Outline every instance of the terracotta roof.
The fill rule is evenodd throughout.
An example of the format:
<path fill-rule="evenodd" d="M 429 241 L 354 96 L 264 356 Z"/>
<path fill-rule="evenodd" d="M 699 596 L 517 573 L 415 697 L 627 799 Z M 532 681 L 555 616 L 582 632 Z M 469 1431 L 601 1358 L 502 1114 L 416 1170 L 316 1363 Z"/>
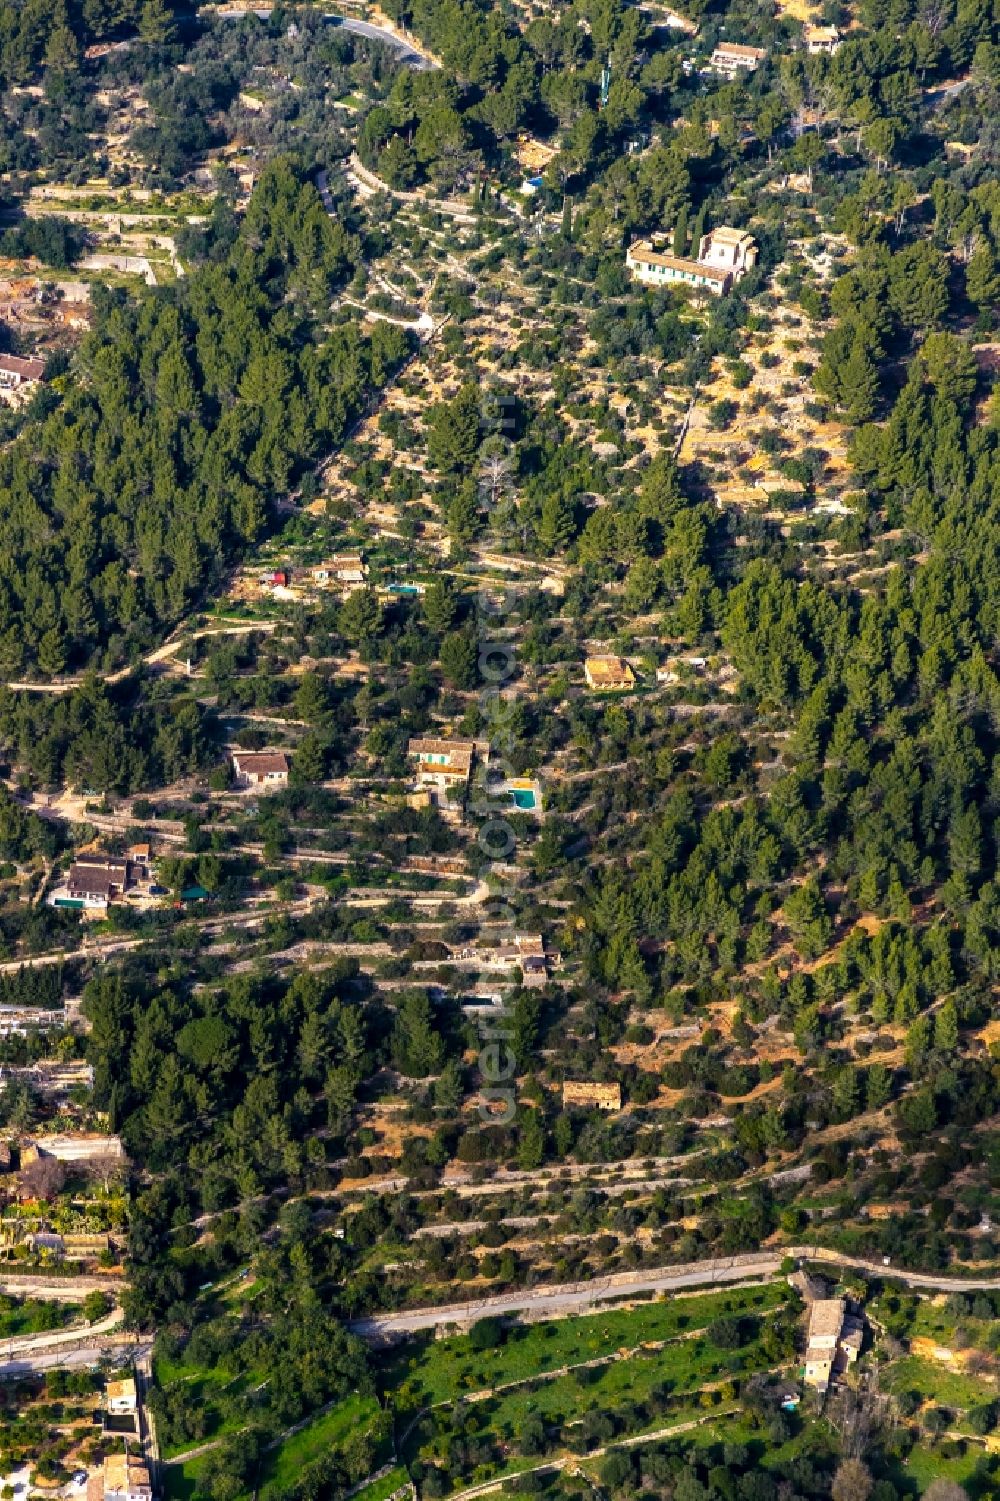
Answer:
<path fill-rule="evenodd" d="M 287 774 L 289 767 L 287 756 L 282 752 L 236 752 L 232 757 L 234 765 L 238 771 L 256 775 Z"/>
<path fill-rule="evenodd" d="M 27 380 L 40 380 L 44 374 L 45 362 L 37 358 L 23 358 L 11 355 L 0 355 L 0 371 L 16 374 Z"/>
<path fill-rule="evenodd" d="M 544 957 L 545 950 L 542 935 L 515 935 L 515 946 L 518 952 L 526 956 Z"/>
<path fill-rule="evenodd" d="M 731 273 L 689 258 L 681 258 L 655 251 L 645 242 L 637 242 L 628 251 L 628 261 L 644 264 L 660 265 L 666 268 L 686 273 L 694 274 L 707 280 L 718 282 L 727 282 Z"/>
<path fill-rule="evenodd" d="M 429 756 L 448 756 L 448 766 L 444 769 L 467 770 L 471 767 L 472 758 L 475 748 L 475 742 L 467 740 L 451 740 L 436 738 L 415 738 L 408 741 L 407 754 L 412 757 Z"/>

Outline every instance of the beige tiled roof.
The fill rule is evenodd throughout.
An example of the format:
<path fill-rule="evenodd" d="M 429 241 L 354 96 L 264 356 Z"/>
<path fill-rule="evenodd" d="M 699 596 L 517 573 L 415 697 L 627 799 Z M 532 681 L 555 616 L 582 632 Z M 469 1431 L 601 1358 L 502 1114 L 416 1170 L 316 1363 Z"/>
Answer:
<path fill-rule="evenodd" d="M 708 237 L 710 241 L 724 244 L 739 245 L 753 238 L 748 231 L 728 226 L 720 226 L 710 231 Z"/>
<path fill-rule="evenodd" d="M 469 740 L 452 740 L 437 738 L 415 738 L 409 740 L 407 750 L 410 757 L 431 756 L 448 756 L 448 769 L 463 771 L 470 769 L 475 746 L 474 742 Z"/>
<path fill-rule="evenodd" d="M 766 50 L 747 45 L 722 42 L 716 46 L 713 56 L 718 55 L 746 58 L 756 60 L 761 60 L 766 57 Z"/>
<path fill-rule="evenodd" d="M 823 1299 L 814 1303 L 811 1308 L 808 1332 L 808 1337 L 811 1342 L 814 1338 L 839 1337 L 843 1325 L 845 1310 L 845 1303 L 843 1299 Z"/>
<path fill-rule="evenodd" d="M 615 656 L 592 656 L 585 660 L 585 671 L 589 680 L 596 685 L 608 685 L 631 684 L 634 680 L 634 674 L 630 666 L 620 658 Z"/>
<path fill-rule="evenodd" d="M 143 1488 L 150 1488 L 149 1472 L 145 1464 L 131 1454 L 114 1454 L 105 1459 L 104 1474 L 104 1492 L 135 1490 Z"/>

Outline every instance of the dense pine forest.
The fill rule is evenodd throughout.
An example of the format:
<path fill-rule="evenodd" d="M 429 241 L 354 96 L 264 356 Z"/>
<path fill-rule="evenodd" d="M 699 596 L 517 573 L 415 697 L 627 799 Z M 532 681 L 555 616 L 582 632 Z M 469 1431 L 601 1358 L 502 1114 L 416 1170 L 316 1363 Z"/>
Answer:
<path fill-rule="evenodd" d="M 0 898 L 0 1493 L 121 1498 L 117 1477 L 167 1501 L 465 1501 L 506 1494 L 575 1501 L 985 1501 L 1000 1494 L 1000 198 L 1000 11 L 995 0 L 504 0 L 388 0 L 381 6 L 190 7 L 161 0 L 9 0 L 0 10 Z"/>

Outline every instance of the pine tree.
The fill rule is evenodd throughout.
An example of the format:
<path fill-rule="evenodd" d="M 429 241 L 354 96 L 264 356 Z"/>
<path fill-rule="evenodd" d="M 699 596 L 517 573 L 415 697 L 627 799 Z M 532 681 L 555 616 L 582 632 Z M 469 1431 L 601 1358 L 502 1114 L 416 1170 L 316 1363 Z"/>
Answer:
<path fill-rule="evenodd" d="M 62 672 L 66 664 L 65 646 L 61 636 L 57 629 L 53 627 L 45 632 L 38 643 L 37 654 L 38 665 L 46 675 L 55 676 Z"/>
<path fill-rule="evenodd" d="M 464 486 L 448 504 L 446 512 L 446 521 L 449 537 L 453 546 L 461 547 L 473 540 L 480 530 L 480 518 L 474 491 L 471 487 Z"/>
<path fill-rule="evenodd" d="M 934 1028 L 934 1046 L 937 1051 L 951 1054 L 957 1048 L 959 1031 L 957 1014 L 954 1000 L 948 999 L 941 1006 L 935 1015 Z"/>
<path fill-rule="evenodd" d="M 572 503 L 561 493 L 552 493 L 543 503 L 537 529 L 540 540 L 549 551 L 561 551 L 574 539 L 576 527 Z"/>
<path fill-rule="evenodd" d="M 326 774 L 326 756 L 323 741 L 316 733 L 310 732 L 303 737 L 296 748 L 291 765 L 292 778 L 297 785 L 321 782 Z"/>
<path fill-rule="evenodd" d="M 478 648 L 474 634 L 466 629 L 453 632 L 444 638 L 440 652 L 441 669 L 446 681 L 457 690 L 469 690 L 476 686 L 477 678 Z"/>
<path fill-rule="evenodd" d="M 518 1148 L 518 1167 L 525 1171 L 530 1171 L 540 1167 L 544 1158 L 544 1133 L 540 1112 L 532 1107 L 525 1111 L 525 1117 L 520 1133 Z"/>
<path fill-rule="evenodd" d="M 870 1111 L 882 1108 L 890 1100 L 892 1085 L 892 1076 L 884 1064 L 877 1063 L 868 1069 L 865 1078 L 865 1108 Z"/>
<path fill-rule="evenodd" d="M 673 235 L 673 254 L 677 257 L 683 257 L 687 256 L 688 232 L 688 209 L 686 204 L 682 204 L 676 220 Z"/>
<path fill-rule="evenodd" d="M 696 258 L 700 252 L 701 241 L 706 232 L 707 225 L 708 207 L 707 203 L 703 203 L 697 213 L 692 227 L 691 238 L 691 245 L 692 253 Z"/>
<path fill-rule="evenodd" d="M 457 610 L 457 605 L 453 590 L 446 579 L 437 579 L 428 587 L 423 599 L 423 611 L 427 624 L 432 631 L 440 635 L 449 630 L 454 621 Z"/>
<path fill-rule="evenodd" d="M 163 45 L 172 40 L 174 29 L 173 17 L 163 0 L 144 0 L 140 14 L 139 31 L 141 39 L 148 44 Z"/>
<path fill-rule="evenodd" d="M 849 355 L 838 371 L 838 383 L 840 394 L 840 404 L 854 421 L 867 421 L 875 411 L 879 388 L 877 370 L 861 338 L 857 338 Z"/>
<path fill-rule="evenodd" d="M 428 421 L 427 452 L 432 466 L 444 473 L 468 472 L 474 463 L 480 443 L 480 396 L 478 388 L 473 382 L 467 382 L 451 401 L 441 403 L 431 409 Z"/>
<path fill-rule="evenodd" d="M 64 5 L 60 3 L 54 10 L 53 22 L 45 48 L 45 66 L 57 73 L 74 71 L 79 65 L 79 44 L 69 22 Z"/>
<path fill-rule="evenodd" d="M 1000 298 L 1000 269 L 992 242 L 984 236 L 979 241 L 967 265 L 965 275 L 967 296 L 972 303 L 984 310 L 992 308 Z"/>

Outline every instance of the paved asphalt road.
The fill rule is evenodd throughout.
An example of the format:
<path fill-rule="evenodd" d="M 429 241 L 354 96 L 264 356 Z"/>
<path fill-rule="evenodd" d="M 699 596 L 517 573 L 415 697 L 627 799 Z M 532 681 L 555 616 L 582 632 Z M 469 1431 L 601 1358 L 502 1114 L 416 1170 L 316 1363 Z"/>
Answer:
<path fill-rule="evenodd" d="M 401 62 L 417 70 L 430 70 L 439 66 L 434 60 L 421 52 L 405 38 L 396 33 L 362 20 L 327 12 L 324 19 L 348 32 L 382 43 L 397 54 Z M 254 14 L 260 19 L 267 19 L 271 13 L 271 7 L 243 7 L 231 8 L 219 7 L 214 13 L 222 19 L 239 19 L 248 14 Z"/>
<path fill-rule="evenodd" d="M 529 1313 L 535 1317 L 547 1315 L 553 1317 L 588 1311 L 603 1301 L 646 1293 L 665 1292 L 713 1283 L 721 1284 L 775 1274 L 780 1264 L 781 1257 L 768 1252 L 743 1259 L 735 1258 L 603 1278 L 588 1282 L 539 1287 L 481 1299 L 466 1303 L 414 1310 L 398 1314 L 378 1315 L 353 1322 L 350 1328 L 367 1338 L 377 1339 L 429 1329 L 442 1324 L 463 1322 L 491 1315 Z"/>
<path fill-rule="evenodd" d="M 404 38 L 364 21 L 350 18 L 329 18 L 338 20 L 344 30 L 380 42 L 389 47 L 399 55 L 401 61 L 417 70 L 430 70 L 438 66 L 430 57 L 420 52 Z"/>
<path fill-rule="evenodd" d="M 1000 1289 L 1000 1276 L 989 1278 L 968 1278 L 912 1272 L 814 1247 L 793 1247 L 774 1252 L 763 1252 L 631 1273 L 625 1273 L 591 1281 L 535 1288 L 463 1303 L 359 1319 L 350 1326 L 355 1332 L 375 1342 L 444 1325 L 473 1321 L 485 1316 L 526 1314 L 551 1317 L 587 1312 L 612 1299 L 622 1301 L 631 1296 L 667 1293 L 694 1287 L 718 1285 L 777 1275 L 785 1257 L 820 1262 L 892 1278 L 910 1286 L 937 1291 L 976 1291 Z"/>
<path fill-rule="evenodd" d="M 97 1365 L 104 1355 L 123 1362 L 128 1358 L 141 1358 L 151 1352 L 152 1344 L 148 1341 L 138 1345 L 132 1342 L 108 1340 L 85 1344 L 78 1347 L 19 1357 L 12 1360 L 4 1360 L 0 1349 L 0 1381 L 20 1378 L 25 1375 L 41 1373 L 51 1369 L 74 1369 Z"/>

